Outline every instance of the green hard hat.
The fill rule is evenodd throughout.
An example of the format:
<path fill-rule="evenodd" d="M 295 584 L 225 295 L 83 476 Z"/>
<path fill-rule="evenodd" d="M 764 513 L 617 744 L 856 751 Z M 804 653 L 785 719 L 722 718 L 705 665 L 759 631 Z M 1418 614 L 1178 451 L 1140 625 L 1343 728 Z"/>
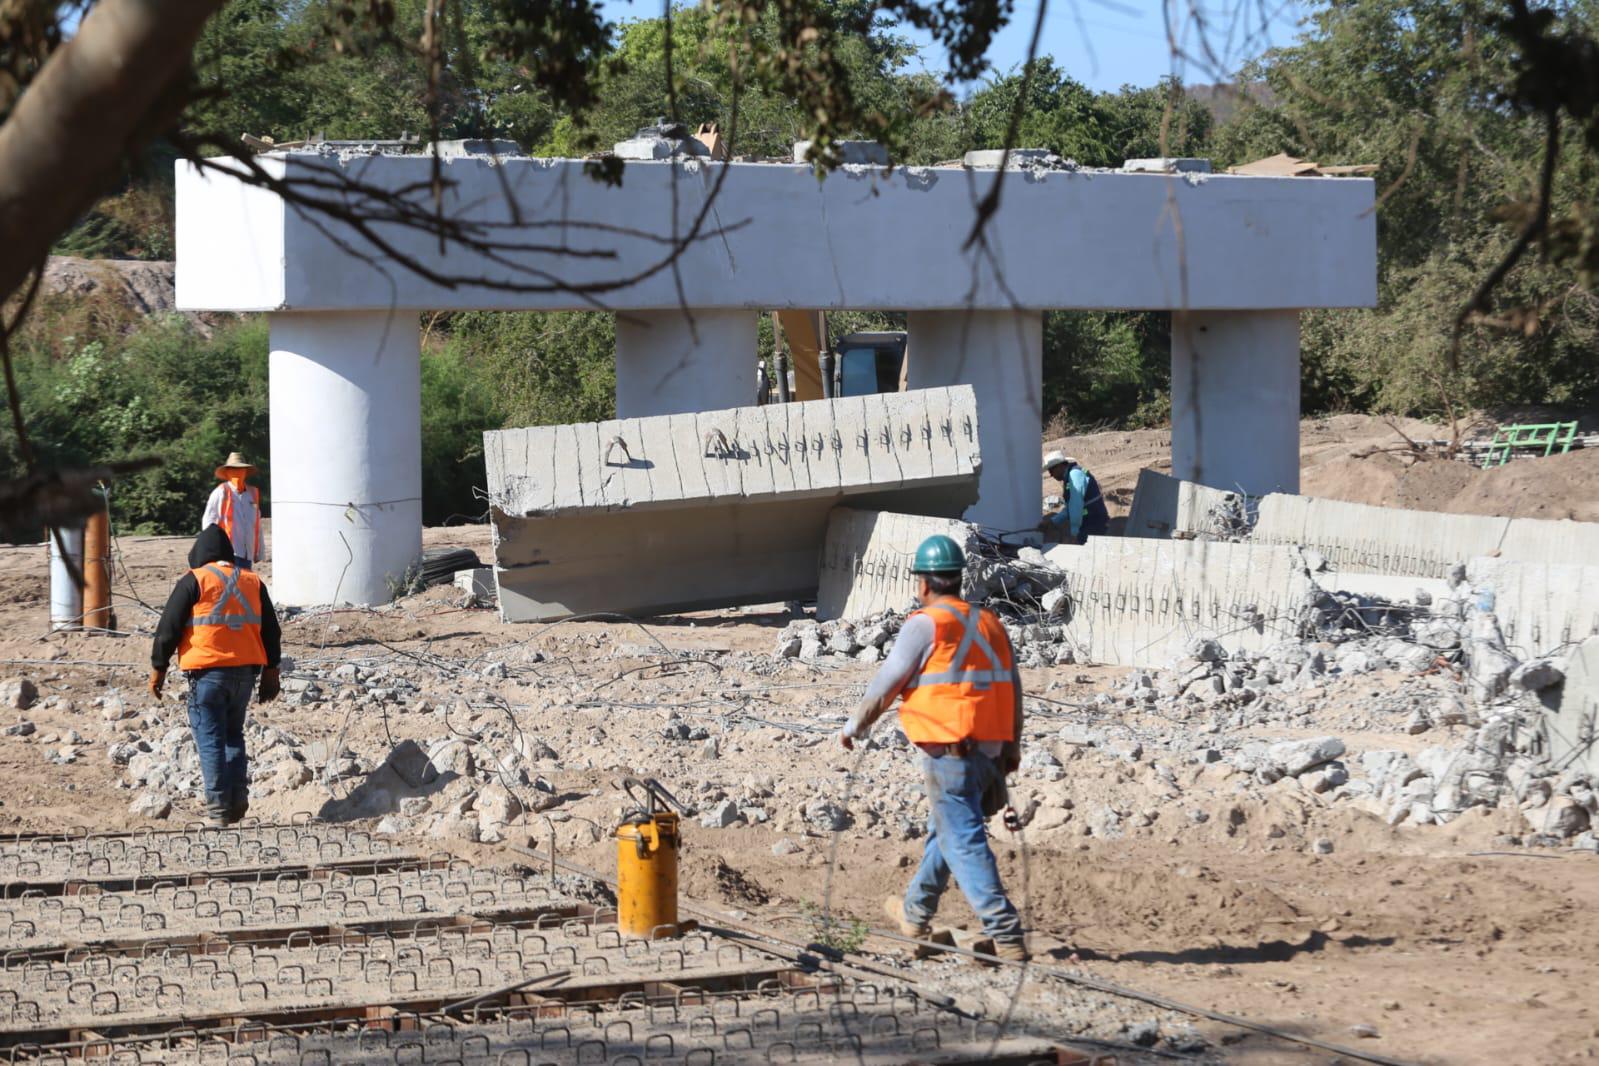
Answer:
<path fill-rule="evenodd" d="M 965 566 L 965 558 L 962 550 L 951 537 L 943 535 L 934 535 L 925 539 L 918 547 L 911 573 L 917 574 L 957 573 L 963 571 Z"/>

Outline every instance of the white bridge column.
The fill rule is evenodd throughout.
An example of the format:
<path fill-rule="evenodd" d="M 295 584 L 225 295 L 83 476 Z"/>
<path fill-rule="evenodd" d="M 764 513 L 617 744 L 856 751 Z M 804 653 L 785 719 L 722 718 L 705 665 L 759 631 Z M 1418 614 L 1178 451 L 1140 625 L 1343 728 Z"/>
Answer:
<path fill-rule="evenodd" d="M 1172 458 L 1173 476 L 1225 490 L 1241 490 L 1248 495 L 1299 491 L 1299 445 L 1300 389 L 1299 317 L 1297 311 L 1246 311 L 1242 312 L 1173 312 L 1171 350 Z"/>
<path fill-rule="evenodd" d="M 419 319 L 416 311 L 383 312 L 277 313 L 270 315 L 270 419 L 272 495 L 272 594 L 276 602 L 297 605 L 341 603 L 378 604 L 391 600 L 394 586 L 421 554 L 421 445 Z"/>
<path fill-rule="evenodd" d="M 620 312 L 616 320 L 616 412 L 618 419 L 752 406 L 756 403 L 757 317 L 751 310 L 695 310 Z"/>
<path fill-rule="evenodd" d="M 1040 463 L 1042 423 L 1042 313 L 1034 311 L 911 311 L 908 316 L 908 389 L 971 384 L 976 395 L 981 461 L 978 501 L 966 511 L 965 518 L 997 532 L 1032 531 L 1042 515 Z"/>

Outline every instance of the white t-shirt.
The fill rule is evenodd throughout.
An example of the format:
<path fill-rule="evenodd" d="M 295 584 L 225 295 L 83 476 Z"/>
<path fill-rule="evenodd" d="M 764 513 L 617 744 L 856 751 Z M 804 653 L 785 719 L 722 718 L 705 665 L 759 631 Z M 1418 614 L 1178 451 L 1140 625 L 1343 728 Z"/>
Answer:
<path fill-rule="evenodd" d="M 249 560 L 253 563 L 263 561 L 257 556 L 255 538 L 259 520 L 259 515 L 251 493 L 237 493 L 228 482 L 220 482 L 208 498 L 202 521 L 202 530 L 212 524 L 220 525 L 225 493 L 232 495 L 233 528 L 231 534 L 232 545 L 236 558 Z M 263 539 L 261 557 L 265 556 Z"/>

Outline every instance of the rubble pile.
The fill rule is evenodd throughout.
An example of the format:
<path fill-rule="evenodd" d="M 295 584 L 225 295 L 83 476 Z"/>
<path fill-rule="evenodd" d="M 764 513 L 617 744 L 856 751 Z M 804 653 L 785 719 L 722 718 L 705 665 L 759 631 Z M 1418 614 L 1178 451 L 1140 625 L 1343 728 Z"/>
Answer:
<path fill-rule="evenodd" d="M 1025 546 L 1011 559 L 994 552 L 970 555 L 961 595 L 970 602 L 985 603 L 999 615 L 1016 650 L 1020 667 L 1071 665 L 1079 660 L 1065 624 L 1069 605 L 1065 573 L 1049 563 L 1040 549 Z M 807 662 L 830 656 L 846 657 L 869 663 L 881 660 L 893 646 L 893 638 L 916 605 L 908 602 L 901 611 L 891 609 L 860 620 L 794 621 L 779 634 L 773 654 L 779 659 L 794 658 Z"/>
<path fill-rule="evenodd" d="M 1551 656 L 1522 661 L 1505 641 L 1489 595 L 1467 584 L 1464 567 L 1455 567 L 1443 596 L 1419 588 L 1400 601 L 1316 586 L 1294 622 L 1279 623 L 1281 639 L 1259 652 L 1229 651 L 1217 636 L 1195 635 L 1182 658 L 1161 669 L 1131 670 L 1119 684 L 1082 705 L 1094 724 L 1071 723 L 1027 746 L 1022 777 L 1031 784 L 1026 819 L 1038 830 L 1115 836 L 1129 824 L 1154 827 L 1163 807 L 1222 792 L 1267 807 L 1284 789 L 1318 807 L 1350 806 L 1394 825 L 1444 825 L 1475 809 L 1519 811 L 1521 830 L 1508 835 L 1532 844 L 1599 846 L 1589 822 L 1599 811 L 1599 792 L 1586 772 L 1552 765 L 1544 748 L 1540 697 L 1564 680 L 1563 662 Z M 1071 637 L 1068 578 L 1035 549 L 1023 549 L 1015 559 L 974 558 L 966 577 L 964 596 L 990 605 L 1001 615 L 1024 668 L 1078 662 Z M 806 662 L 836 656 L 876 663 L 890 648 L 906 614 L 891 610 L 864 620 L 795 621 L 779 634 L 774 655 Z M 1147 765 L 1154 776 L 1085 815 L 1074 815 L 1073 763 L 1085 759 L 1114 767 Z M 1439 735 L 1437 743 L 1414 750 L 1361 746 L 1355 754 L 1340 735 L 1278 742 L 1258 738 L 1265 732 L 1319 728 Z M 1210 821 L 1204 808 L 1186 807 L 1170 820 L 1189 828 Z M 912 835 L 917 829 L 898 822 L 898 810 L 873 810 L 869 817 Z M 1300 553 L 1314 582 L 1326 569 L 1325 560 L 1309 550 Z M 1381 683 L 1361 700 L 1339 696 L 1368 683 Z M 1241 626 L 1263 626 L 1262 618 L 1237 618 Z M 882 747 L 904 746 L 896 730 Z"/>

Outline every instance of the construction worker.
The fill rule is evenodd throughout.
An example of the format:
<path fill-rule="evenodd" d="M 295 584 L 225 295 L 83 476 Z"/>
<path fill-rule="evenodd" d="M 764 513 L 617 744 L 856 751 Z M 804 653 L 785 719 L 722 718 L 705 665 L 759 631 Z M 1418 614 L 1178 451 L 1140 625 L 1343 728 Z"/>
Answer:
<path fill-rule="evenodd" d="M 1109 514 L 1097 480 L 1073 458 L 1054 450 L 1043 458 L 1043 471 L 1062 483 L 1067 506 L 1053 514 L 1045 515 L 1038 528 L 1047 534 L 1052 533 L 1063 543 L 1081 544 L 1090 536 L 1103 536 L 1108 534 Z"/>
<path fill-rule="evenodd" d="M 169 664 L 174 651 L 189 682 L 188 717 L 203 776 L 207 824 L 227 826 L 243 819 L 248 807 L 248 766 L 243 728 L 252 689 L 257 689 L 260 702 L 269 702 L 279 694 L 280 626 L 266 588 L 258 576 L 236 565 L 230 540 L 220 526 L 212 524 L 200 532 L 189 553 L 190 572 L 178 580 L 166 604 L 153 641 L 148 691 L 160 700 Z"/>
<path fill-rule="evenodd" d="M 261 508 L 259 487 L 246 484 L 246 479 L 257 472 L 256 468 L 247 462 L 240 452 L 235 451 L 214 472 L 220 483 L 209 496 L 202 519 L 202 529 L 214 524 L 219 525 L 232 541 L 235 565 L 247 571 L 262 560 L 264 547 L 261 529 Z"/>
<path fill-rule="evenodd" d="M 919 576 L 920 610 L 913 612 L 839 737 L 842 747 L 850 751 L 897 698 L 902 698 L 898 720 L 907 738 L 919 748 L 930 813 L 930 828 L 922 860 L 902 900 L 891 897 L 884 905 L 904 935 L 927 940 L 939 900 L 953 875 L 1002 959 L 1024 962 L 1027 957 L 1020 917 L 1005 892 L 986 833 L 986 819 L 1003 805 L 1003 778 L 1019 766 L 1023 712 L 1022 687 L 1006 631 L 993 612 L 960 599 L 965 554 L 950 537 L 935 534 L 918 546 L 912 572 Z"/>

